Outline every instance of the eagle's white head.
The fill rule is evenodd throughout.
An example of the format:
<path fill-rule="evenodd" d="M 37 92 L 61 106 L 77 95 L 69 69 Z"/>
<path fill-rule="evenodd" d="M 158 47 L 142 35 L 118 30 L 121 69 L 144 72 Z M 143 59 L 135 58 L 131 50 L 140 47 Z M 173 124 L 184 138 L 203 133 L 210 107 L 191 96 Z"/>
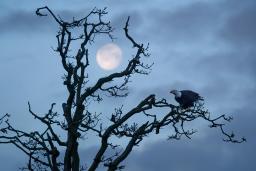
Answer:
<path fill-rule="evenodd" d="M 175 95 L 175 97 L 181 97 L 181 92 L 177 90 L 174 90 L 170 91 L 170 93 Z"/>

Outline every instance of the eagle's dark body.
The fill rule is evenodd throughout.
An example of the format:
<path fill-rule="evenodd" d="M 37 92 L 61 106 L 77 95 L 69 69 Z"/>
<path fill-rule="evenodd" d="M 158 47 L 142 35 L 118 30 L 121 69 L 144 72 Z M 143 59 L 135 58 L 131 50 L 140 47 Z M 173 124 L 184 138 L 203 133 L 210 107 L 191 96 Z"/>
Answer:
<path fill-rule="evenodd" d="M 194 106 L 194 103 L 198 101 L 199 100 L 203 100 L 203 98 L 197 93 L 190 90 L 184 90 L 180 91 L 175 90 L 171 91 L 175 96 L 175 100 L 179 103 L 182 108 L 188 108 Z"/>

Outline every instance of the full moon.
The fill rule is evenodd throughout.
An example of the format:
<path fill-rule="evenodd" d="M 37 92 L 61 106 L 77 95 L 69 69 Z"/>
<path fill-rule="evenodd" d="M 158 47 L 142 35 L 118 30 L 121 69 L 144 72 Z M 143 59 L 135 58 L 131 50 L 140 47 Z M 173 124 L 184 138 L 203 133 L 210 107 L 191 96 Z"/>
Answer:
<path fill-rule="evenodd" d="M 101 47 L 97 52 L 96 56 L 96 60 L 98 64 L 102 69 L 107 70 L 112 70 L 119 66 L 121 62 L 122 58 L 122 51 L 116 44 L 110 43 Z"/>

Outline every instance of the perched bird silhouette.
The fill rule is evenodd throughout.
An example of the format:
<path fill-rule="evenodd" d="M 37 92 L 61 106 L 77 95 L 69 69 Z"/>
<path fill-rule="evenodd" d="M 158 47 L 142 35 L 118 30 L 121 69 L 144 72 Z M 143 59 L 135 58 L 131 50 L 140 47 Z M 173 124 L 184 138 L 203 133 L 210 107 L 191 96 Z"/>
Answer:
<path fill-rule="evenodd" d="M 171 91 L 170 92 L 170 93 L 175 95 L 175 100 L 179 103 L 181 107 L 185 109 L 190 107 L 194 106 L 194 103 L 200 100 L 203 100 L 203 98 L 197 93 L 190 90 L 183 90 L 179 91 L 177 90 L 173 90 Z"/>

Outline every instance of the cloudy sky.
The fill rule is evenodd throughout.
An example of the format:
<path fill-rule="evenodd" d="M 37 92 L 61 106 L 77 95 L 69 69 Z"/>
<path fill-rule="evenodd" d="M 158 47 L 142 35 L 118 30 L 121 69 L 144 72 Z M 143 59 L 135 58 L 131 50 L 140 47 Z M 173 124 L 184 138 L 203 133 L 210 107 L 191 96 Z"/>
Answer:
<path fill-rule="evenodd" d="M 110 20 L 115 29 L 116 42 L 123 50 L 123 64 L 113 71 L 120 71 L 131 57 L 131 45 L 125 38 L 122 30 L 127 16 L 131 16 L 130 31 L 134 38 L 139 41 L 145 43 L 149 42 L 151 57 L 147 62 L 154 62 L 153 71 L 149 76 L 134 77 L 129 87 L 131 94 L 128 98 L 104 103 L 97 107 L 99 110 L 111 106 L 108 112 L 117 105 L 125 104 L 129 107 L 135 105 L 144 97 L 153 92 L 159 97 L 163 97 L 175 103 L 168 93 L 170 89 L 191 89 L 200 93 L 206 100 L 206 107 L 215 115 L 226 113 L 234 116 L 234 120 L 227 128 L 247 138 L 248 142 L 241 144 L 232 144 L 223 142 L 219 132 L 209 128 L 201 122 L 194 126 L 201 129 L 192 140 L 185 139 L 172 142 L 166 140 L 166 135 L 149 137 L 141 146 L 136 148 L 126 161 L 128 171 L 146 171 L 166 170 L 181 171 L 214 170 L 225 171 L 229 170 L 238 171 L 250 171 L 256 169 L 256 138 L 255 134 L 256 126 L 256 47 L 256 0 L 185 0 L 181 1 L 169 0 L 107 0 L 103 2 L 99 0 L 47 1 L 40 2 L 29 0 L 21 2 L 17 0 L 0 0 L 0 48 L 1 52 L 0 93 L 0 115 L 9 112 L 12 116 L 12 122 L 16 127 L 28 130 L 41 127 L 28 115 L 27 101 L 31 102 L 33 109 L 39 113 L 47 112 L 50 104 L 56 101 L 58 110 L 67 95 L 63 86 L 61 78 L 63 71 L 57 54 L 52 50 L 56 45 L 55 34 L 59 28 L 50 17 L 36 17 L 35 12 L 36 8 L 47 5 L 57 14 L 68 20 L 85 15 L 95 6 L 99 8 L 107 7 L 109 13 L 106 19 Z M 11 171 L 16 170 L 23 165 L 26 159 L 20 151 L 9 145 L 0 145 L 0 170 Z M 101 37 L 91 47 L 91 72 L 93 77 L 97 77 L 111 73 L 102 70 L 95 62 L 95 55 L 98 48 L 111 41 Z M 81 149 L 81 154 L 84 158 L 98 149 L 93 140 L 89 142 L 89 146 L 83 145 Z"/>

